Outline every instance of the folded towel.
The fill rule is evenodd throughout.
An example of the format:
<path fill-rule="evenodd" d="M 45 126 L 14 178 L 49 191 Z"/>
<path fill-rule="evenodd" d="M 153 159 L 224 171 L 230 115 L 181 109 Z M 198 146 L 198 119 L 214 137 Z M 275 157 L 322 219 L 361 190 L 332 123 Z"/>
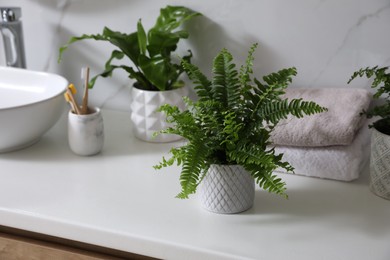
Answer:
<path fill-rule="evenodd" d="M 369 163 L 370 143 L 370 131 L 368 128 L 368 123 L 365 123 L 356 136 L 352 144 L 344 146 L 314 147 L 291 147 L 279 146 L 275 147 L 276 153 L 283 153 L 283 161 L 289 162 L 295 169 L 295 174 L 322 178 L 346 181 L 350 181 L 358 178 L 360 173 L 365 170 Z M 277 169 L 276 172 L 287 172 L 283 169 Z"/>
<path fill-rule="evenodd" d="M 291 146 L 310 147 L 341 145 L 347 145 L 351 144 L 358 130 L 360 129 L 363 117 L 359 115 L 362 110 L 368 108 L 372 99 L 372 94 L 368 91 L 363 89 L 341 88 L 307 89 L 297 88 L 291 88 L 286 91 L 285 97 L 289 99 L 296 98 L 301 98 L 308 101 L 314 101 L 320 105 L 328 108 L 327 112 L 304 117 L 300 119 L 291 117 L 280 122 L 275 128 L 271 136 L 272 142 L 277 145 Z"/>

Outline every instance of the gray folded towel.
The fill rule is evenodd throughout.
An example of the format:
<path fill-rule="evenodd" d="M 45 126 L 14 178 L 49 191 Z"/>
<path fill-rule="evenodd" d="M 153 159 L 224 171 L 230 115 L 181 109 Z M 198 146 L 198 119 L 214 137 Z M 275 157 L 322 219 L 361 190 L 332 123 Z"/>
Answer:
<path fill-rule="evenodd" d="M 277 125 L 272 133 L 271 138 L 272 142 L 276 145 L 310 147 L 315 147 L 337 145 L 347 145 L 351 144 L 356 134 L 361 127 L 364 118 L 359 114 L 363 109 L 367 110 L 372 99 L 372 94 L 368 91 L 363 89 L 341 88 L 308 89 L 298 88 L 291 88 L 286 90 L 285 98 L 291 99 L 294 98 L 301 98 L 307 101 L 313 101 L 320 105 L 328 108 L 327 112 L 304 117 L 300 119 L 292 117 L 282 121 Z"/>

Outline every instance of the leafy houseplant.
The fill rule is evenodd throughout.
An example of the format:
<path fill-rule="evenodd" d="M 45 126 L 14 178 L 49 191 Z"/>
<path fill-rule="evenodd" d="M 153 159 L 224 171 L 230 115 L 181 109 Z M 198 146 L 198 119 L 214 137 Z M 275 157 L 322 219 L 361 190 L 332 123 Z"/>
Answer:
<path fill-rule="evenodd" d="M 371 118 L 377 116 L 383 119 L 375 121 L 370 127 L 374 127 L 384 134 L 390 135 L 390 72 L 385 72 L 389 67 L 380 67 L 376 66 L 372 67 L 363 68 L 353 73 L 351 77 L 348 82 L 349 83 L 353 80 L 358 77 L 365 77 L 374 79 L 372 83 L 371 88 L 377 88 L 377 90 L 373 97 L 377 99 L 384 96 L 385 98 L 385 103 L 381 105 L 374 106 L 371 110 L 367 111 L 362 111 L 362 115 L 366 115 L 367 118 Z"/>
<path fill-rule="evenodd" d="M 376 105 L 368 111 L 362 111 L 362 115 L 366 115 L 367 118 L 377 117 L 381 118 L 369 126 L 373 128 L 371 140 L 370 177 L 370 189 L 379 196 L 390 200 L 390 152 L 390 72 L 387 71 L 389 67 L 380 67 L 376 66 L 372 67 L 366 67 L 354 72 L 348 82 L 349 83 L 357 77 L 361 77 L 374 78 L 371 87 L 377 90 L 373 97 L 377 99 L 384 96 L 384 103 Z"/>
<path fill-rule="evenodd" d="M 195 85 L 195 89 L 199 99 L 195 102 L 185 98 L 187 110 L 181 112 L 177 107 L 166 104 L 159 109 L 167 115 L 167 122 L 174 124 L 161 133 L 180 135 L 189 141 L 181 147 L 175 147 L 170 150 L 172 157 L 168 159 L 164 158 L 155 168 L 159 169 L 172 165 L 176 162 L 182 166 L 180 180 L 182 191 L 176 196 L 180 198 L 187 198 L 191 194 L 195 193 L 199 184 L 207 178 L 208 170 L 216 165 L 239 165 L 249 173 L 252 179 L 264 189 L 286 197 L 284 181 L 272 174 L 276 168 L 281 167 L 291 172 L 294 168 L 282 160 L 282 154 L 275 154 L 274 148 L 269 148 L 271 144 L 269 140 L 270 134 L 275 125 L 290 114 L 298 118 L 327 110 L 313 102 L 304 101 L 300 99 L 287 100 L 280 97 L 297 72 L 295 68 L 284 69 L 263 77 L 264 82 L 251 77 L 254 58 L 253 54 L 257 46 L 255 43 L 250 50 L 245 64 L 237 71 L 232 55 L 225 48 L 216 56 L 213 62 L 213 77 L 210 81 L 197 67 L 183 60 L 182 64 L 186 72 Z"/>
<path fill-rule="evenodd" d="M 162 135 L 156 138 L 151 138 L 154 132 L 166 127 L 165 118 L 154 111 L 162 104 L 167 103 L 184 107 L 181 97 L 187 93 L 180 76 L 184 71 L 179 62 L 175 61 L 176 56 L 174 53 L 180 40 L 188 38 L 190 33 L 183 29 L 178 29 L 183 23 L 201 14 L 182 6 L 168 6 L 162 8 L 154 26 L 146 32 L 142 24 L 140 19 L 137 24 L 137 31 L 129 34 L 115 31 L 105 27 L 102 34 L 83 35 L 79 37 L 72 37 L 67 44 L 60 48 L 59 62 L 61 60 L 63 52 L 68 48 L 70 44 L 87 39 L 93 39 L 99 41 L 105 41 L 110 43 L 118 48 L 113 50 L 110 57 L 105 64 L 105 70 L 91 79 L 88 87 L 92 87 L 98 77 L 110 77 L 115 69 L 124 69 L 135 82 L 131 91 L 132 96 L 131 109 L 132 110 L 131 119 L 134 127 L 136 137 L 145 141 L 160 142 L 164 142 L 177 140 L 179 138 L 172 136 Z M 123 60 L 125 57 L 134 65 L 114 65 L 113 61 Z M 181 58 L 189 63 L 192 56 L 191 50 L 189 54 Z"/>
<path fill-rule="evenodd" d="M 137 24 L 137 31 L 129 34 L 118 32 L 105 27 L 102 34 L 93 34 L 89 35 L 85 34 L 79 37 L 72 37 L 67 44 L 60 48 L 59 61 L 61 61 L 63 53 L 71 44 L 81 40 L 90 39 L 109 42 L 118 48 L 112 51 L 111 56 L 107 61 L 105 65 L 105 70 L 91 79 L 89 86 L 92 87 L 99 76 L 104 77 L 109 77 L 115 69 L 123 69 L 129 73 L 129 77 L 136 80 L 138 89 L 159 91 L 175 89 L 183 86 L 185 83 L 178 78 L 183 72 L 183 68 L 178 64 L 172 61 L 172 53 L 176 50 L 178 42 L 189 37 L 189 33 L 184 30 L 175 30 L 185 22 L 201 14 L 182 6 L 167 6 L 160 10 L 160 14 L 154 26 L 146 33 L 140 18 Z M 125 56 L 133 63 L 134 67 L 126 65 L 112 65 L 113 60 L 122 60 Z M 190 51 L 189 55 L 182 57 L 189 62 L 192 55 Z"/>

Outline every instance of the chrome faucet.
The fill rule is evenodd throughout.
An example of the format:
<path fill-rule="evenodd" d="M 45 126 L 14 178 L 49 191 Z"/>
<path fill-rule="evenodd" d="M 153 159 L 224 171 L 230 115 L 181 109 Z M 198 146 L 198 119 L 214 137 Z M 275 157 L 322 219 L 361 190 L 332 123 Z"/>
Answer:
<path fill-rule="evenodd" d="M 25 55 L 24 46 L 22 25 L 21 16 L 21 8 L 15 7 L 0 7 L 0 29 L 3 39 L 5 52 L 6 64 L 7 66 L 23 68 L 26 68 Z"/>

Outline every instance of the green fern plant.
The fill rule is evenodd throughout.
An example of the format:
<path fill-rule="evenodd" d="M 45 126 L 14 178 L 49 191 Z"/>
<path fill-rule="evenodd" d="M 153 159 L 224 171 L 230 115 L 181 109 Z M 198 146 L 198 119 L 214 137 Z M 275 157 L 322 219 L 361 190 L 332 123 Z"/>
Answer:
<path fill-rule="evenodd" d="M 373 123 L 370 127 L 374 127 L 378 130 L 386 134 L 390 135 L 390 72 L 387 71 L 389 67 L 383 67 L 376 66 L 370 67 L 363 68 L 353 73 L 353 74 L 349 80 L 348 84 L 353 80 L 358 77 L 362 77 L 373 78 L 371 88 L 377 89 L 376 93 L 372 96 L 376 99 L 382 97 L 386 98 L 384 104 L 377 105 L 367 111 L 363 110 L 361 114 L 366 116 L 368 118 L 376 117 L 377 116 L 382 118 Z"/>
<path fill-rule="evenodd" d="M 189 77 L 195 83 L 195 89 L 199 99 L 195 102 L 186 97 L 184 100 L 188 109 L 182 112 L 177 107 L 167 104 L 162 106 L 159 110 L 167 115 L 167 122 L 173 125 L 159 133 L 180 135 L 189 141 L 184 145 L 172 148 L 169 152 L 173 155 L 168 159 L 163 157 L 161 162 L 154 167 L 158 169 L 172 165 L 176 163 L 182 166 L 180 181 L 182 190 L 176 197 L 185 198 L 196 192 L 197 187 L 202 180 L 211 164 L 240 165 L 250 172 L 258 185 L 268 191 L 287 197 L 285 183 L 272 172 L 279 166 L 292 173 L 293 167 L 282 159 L 283 154 L 276 154 L 269 139 L 271 131 L 280 120 L 286 118 L 290 114 L 300 118 L 304 116 L 325 111 L 326 109 L 313 102 L 304 101 L 300 99 L 287 100 L 281 97 L 287 87 L 297 73 L 295 68 L 284 69 L 264 77 L 262 82 L 256 78 L 252 79 L 254 58 L 253 54 L 258 44 L 254 44 L 249 51 L 245 64 L 238 70 L 229 51 L 224 49 L 216 56 L 213 62 L 213 77 L 211 81 L 200 71 L 198 67 L 183 60 L 182 65 Z"/>

